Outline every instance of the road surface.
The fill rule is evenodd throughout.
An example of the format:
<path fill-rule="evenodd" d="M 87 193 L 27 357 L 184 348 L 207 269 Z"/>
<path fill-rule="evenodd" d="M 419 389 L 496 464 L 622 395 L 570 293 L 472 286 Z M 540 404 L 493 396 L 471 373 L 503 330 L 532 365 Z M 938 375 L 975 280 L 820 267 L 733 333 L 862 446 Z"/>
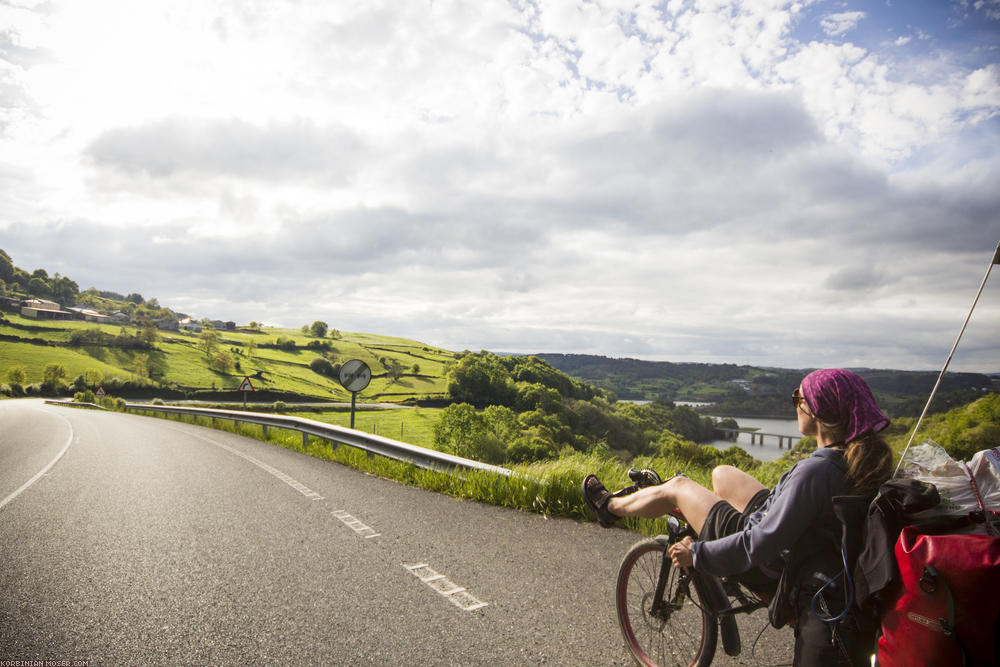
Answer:
<path fill-rule="evenodd" d="M 233 434 L 148 417 L 54 406 L 35 400 L 0 400 L 0 660 L 87 660 L 90 665 L 152 664 L 501 665 L 629 665 L 613 609 L 614 579 L 622 554 L 641 537 L 620 529 L 604 530 L 593 523 L 556 519 L 451 498 L 409 487 Z M 791 633 L 770 630 L 761 643 L 787 647 Z M 767 620 L 760 615 L 753 622 L 754 635 Z M 739 664 L 755 664 L 747 655 Z"/>

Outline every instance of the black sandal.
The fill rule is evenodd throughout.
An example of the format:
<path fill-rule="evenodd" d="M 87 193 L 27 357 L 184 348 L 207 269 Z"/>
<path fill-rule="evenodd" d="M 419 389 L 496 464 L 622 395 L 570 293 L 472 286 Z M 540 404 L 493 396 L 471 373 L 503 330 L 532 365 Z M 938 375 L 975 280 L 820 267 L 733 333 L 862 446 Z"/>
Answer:
<path fill-rule="evenodd" d="M 581 486 L 582 494 L 586 503 L 595 514 L 600 525 L 605 528 L 611 528 L 620 518 L 613 514 L 608 508 L 608 502 L 613 496 L 592 473 L 584 479 Z"/>

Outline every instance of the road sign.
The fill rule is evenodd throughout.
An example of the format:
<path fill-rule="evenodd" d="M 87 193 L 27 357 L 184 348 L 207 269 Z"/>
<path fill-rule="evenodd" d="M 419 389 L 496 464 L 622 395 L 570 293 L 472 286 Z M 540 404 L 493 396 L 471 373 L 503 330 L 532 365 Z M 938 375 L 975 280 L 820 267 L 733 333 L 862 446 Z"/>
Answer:
<path fill-rule="evenodd" d="M 353 393 L 359 392 L 366 388 L 370 382 L 371 378 L 371 369 L 361 360 L 354 359 L 344 363 L 339 373 L 339 379 L 344 388 Z"/>
<path fill-rule="evenodd" d="M 348 361 L 343 364 L 339 373 L 339 379 L 344 388 L 351 392 L 352 399 L 351 404 L 351 411 L 350 426 L 353 430 L 355 422 L 355 410 L 357 393 L 367 387 L 371 379 L 371 369 L 361 360 L 354 359 Z"/>
<path fill-rule="evenodd" d="M 240 385 L 237 391 L 246 392 L 254 392 L 255 390 L 248 376 L 246 376 Z"/>
<path fill-rule="evenodd" d="M 95 392 L 95 396 L 98 398 L 102 398 L 106 396 L 106 393 L 103 387 L 104 386 L 99 386 Z"/>

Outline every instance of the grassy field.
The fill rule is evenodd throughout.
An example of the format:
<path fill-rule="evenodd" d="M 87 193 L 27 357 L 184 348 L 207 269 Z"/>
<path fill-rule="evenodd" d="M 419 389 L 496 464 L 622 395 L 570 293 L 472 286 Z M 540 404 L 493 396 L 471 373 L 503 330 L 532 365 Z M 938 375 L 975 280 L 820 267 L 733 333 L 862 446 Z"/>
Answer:
<path fill-rule="evenodd" d="M 200 334 L 189 332 L 162 332 L 154 350 L 134 350 L 96 346 L 67 347 L 73 332 L 96 330 L 115 337 L 124 330 L 121 326 L 77 321 L 39 321 L 5 313 L 0 326 L 0 382 L 5 382 L 8 368 L 20 366 L 26 370 L 27 384 L 42 382 L 45 365 L 56 362 L 65 366 L 69 380 L 88 371 L 97 371 L 104 377 L 143 382 L 136 373 L 139 367 L 137 355 L 145 355 L 149 379 L 153 385 L 178 387 L 187 391 L 210 390 L 236 390 L 245 376 L 252 376 L 255 388 L 337 401 L 350 400 L 350 394 L 342 388 L 337 378 L 322 375 L 312 370 L 310 362 L 323 355 L 334 365 L 357 358 L 368 364 L 373 374 L 370 386 L 358 395 L 361 400 L 385 402 L 440 398 L 446 395 L 445 369 L 456 353 L 401 338 L 343 331 L 337 339 L 318 339 L 293 329 L 267 328 L 260 330 L 219 331 L 218 349 L 230 353 L 239 366 L 226 373 L 211 369 L 208 357 L 199 346 Z M 275 346 L 279 339 L 294 342 L 292 349 Z M 394 378 L 389 371 L 394 362 L 403 370 Z M 131 336 L 135 331 L 134 326 L 125 329 Z M 325 348 L 308 347 L 322 343 Z"/>
<path fill-rule="evenodd" d="M 434 427 L 442 410 L 433 408 L 417 408 L 383 409 L 357 409 L 355 416 L 355 429 L 427 448 L 434 449 Z M 345 408 L 304 411 L 290 411 L 281 413 L 345 427 L 350 427 L 350 408 Z"/>

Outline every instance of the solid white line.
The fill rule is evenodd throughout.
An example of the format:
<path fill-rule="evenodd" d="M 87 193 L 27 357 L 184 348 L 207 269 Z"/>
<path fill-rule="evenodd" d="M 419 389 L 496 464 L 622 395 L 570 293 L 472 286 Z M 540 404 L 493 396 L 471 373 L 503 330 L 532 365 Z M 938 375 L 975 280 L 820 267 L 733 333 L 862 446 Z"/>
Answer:
<path fill-rule="evenodd" d="M 74 435 L 73 428 L 69 421 L 62 418 L 70 427 L 70 435 L 61 451 L 40 471 L 23 485 L 1 501 L 0 502 L 0 509 L 15 499 L 20 494 L 32 485 L 52 468 L 67 451 L 73 439 Z"/>

